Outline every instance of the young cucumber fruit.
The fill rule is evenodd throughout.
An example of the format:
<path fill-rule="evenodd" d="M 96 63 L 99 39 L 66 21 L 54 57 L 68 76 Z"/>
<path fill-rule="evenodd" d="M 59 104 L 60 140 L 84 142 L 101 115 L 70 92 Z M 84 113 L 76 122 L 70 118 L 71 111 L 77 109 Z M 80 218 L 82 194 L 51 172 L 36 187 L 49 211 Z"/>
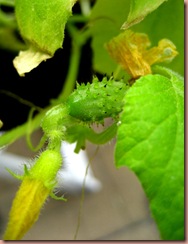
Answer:
<path fill-rule="evenodd" d="M 115 118 L 122 110 L 123 104 L 123 98 L 126 92 L 129 87 L 124 81 L 114 81 L 113 79 L 107 80 L 107 78 L 103 78 L 103 79 L 100 83 L 95 77 L 92 83 L 77 85 L 77 89 L 70 95 L 67 101 L 67 105 L 69 110 L 69 114 L 74 117 L 83 121 L 88 122 L 101 122 L 104 118 L 111 117 Z"/>

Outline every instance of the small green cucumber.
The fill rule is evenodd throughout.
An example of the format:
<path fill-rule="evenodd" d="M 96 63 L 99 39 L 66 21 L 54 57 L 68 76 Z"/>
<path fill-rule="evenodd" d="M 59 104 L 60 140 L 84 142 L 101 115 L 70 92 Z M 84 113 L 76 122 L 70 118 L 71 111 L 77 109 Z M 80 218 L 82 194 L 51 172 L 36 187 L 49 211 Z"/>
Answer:
<path fill-rule="evenodd" d="M 104 118 L 111 117 L 115 118 L 122 110 L 123 102 L 123 98 L 126 92 L 129 87 L 124 81 L 114 81 L 113 78 L 109 79 L 108 81 L 106 77 L 100 82 L 95 77 L 92 83 L 77 85 L 77 89 L 71 94 L 67 100 L 67 104 L 69 112 L 69 115 L 76 118 L 86 122 L 101 122 Z"/>

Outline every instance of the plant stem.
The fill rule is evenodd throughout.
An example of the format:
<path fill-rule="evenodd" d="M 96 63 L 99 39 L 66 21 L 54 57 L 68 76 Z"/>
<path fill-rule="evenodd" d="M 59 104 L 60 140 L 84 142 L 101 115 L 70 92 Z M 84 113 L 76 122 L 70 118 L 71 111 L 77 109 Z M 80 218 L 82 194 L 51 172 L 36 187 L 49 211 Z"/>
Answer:
<path fill-rule="evenodd" d="M 75 23 L 73 22 L 80 23 L 85 23 L 90 19 L 86 16 L 85 16 L 78 14 L 74 14 L 76 15 L 71 16 L 68 21 L 68 23 Z"/>
<path fill-rule="evenodd" d="M 18 139 L 26 134 L 28 130 L 28 122 L 31 127 L 30 129 L 30 133 L 32 130 L 32 132 L 39 128 L 41 121 L 41 120 L 46 112 L 49 108 L 49 107 L 45 109 L 37 115 L 33 119 L 32 121 L 28 121 L 21 125 L 5 133 L 0 136 L 0 148 L 1 148 L 10 144 L 14 142 Z"/>
<path fill-rule="evenodd" d="M 118 77 L 118 76 L 122 70 L 122 67 L 119 65 L 118 65 L 114 72 L 113 77 L 114 75 L 114 79 L 117 79 Z"/>
<path fill-rule="evenodd" d="M 9 6 L 10 7 L 14 7 L 15 5 L 14 0 L 0 0 L 0 5 Z"/>
<path fill-rule="evenodd" d="M 88 16 L 90 14 L 91 10 L 90 1 L 86 0 L 80 0 L 80 3 L 81 11 L 84 16 Z"/>
<path fill-rule="evenodd" d="M 78 73 L 81 55 L 82 47 L 90 36 L 90 32 L 88 31 L 84 31 L 84 32 L 77 30 L 77 28 L 70 23 L 66 25 L 68 26 L 67 27 L 69 32 L 72 38 L 72 48 L 71 52 L 70 63 L 68 73 L 65 82 L 65 84 L 62 90 L 59 95 L 58 100 L 63 101 L 61 102 L 65 101 L 74 88 Z"/>
<path fill-rule="evenodd" d="M 72 44 L 72 48 L 71 52 L 70 63 L 68 73 L 65 82 L 65 86 L 64 84 L 63 89 L 60 94 L 57 100 L 64 101 L 72 91 L 74 89 L 75 83 L 78 73 L 79 64 L 81 55 L 81 46 L 76 43 L 73 40 Z"/>
<path fill-rule="evenodd" d="M 17 28 L 16 19 L 15 21 L 15 16 L 12 14 L 5 14 L 0 8 L 0 21 L 1 25 L 3 25 L 7 27 L 9 27 L 13 29 L 16 29 Z"/>

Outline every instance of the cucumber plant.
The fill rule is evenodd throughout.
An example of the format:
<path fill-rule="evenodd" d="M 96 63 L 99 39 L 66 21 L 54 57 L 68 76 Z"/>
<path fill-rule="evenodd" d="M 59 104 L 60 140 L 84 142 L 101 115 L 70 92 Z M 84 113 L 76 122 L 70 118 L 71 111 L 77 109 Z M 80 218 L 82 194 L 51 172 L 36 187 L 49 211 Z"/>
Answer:
<path fill-rule="evenodd" d="M 25 167 L 24 176 L 18 176 L 13 172 L 9 172 L 15 177 L 21 179 L 22 183 L 14 200 L 10 214 L 9 221 L 4 236 L 5 240 L 20 240 L 24 235 L 37 220 L 42 206 L 48 196 L 59 199 L 53 192 L 56 185 L 56 176 L 63 160 L 60 151 L 61 141 L 76 142 L 75 152 L 85 148 L 87 140 L 98 145 L 106 143 L 114 137 L 117 137 L 115 152 L 116 167 L 127 166 L 137 175 L 149 200 L 151 212 L 158 226 L 162 240 L 184 240 L 184 119 L 183 106 L 184 102 L 183 63 L 183 12 L 184 2 L 177 0 L 152 0 L 142 0 L 138 1 L 130 0 L 97 0 L 93 6 L 90 1 L 62 0 L 49 1 L 41 0 L 0 0 L 0 5 L 11 6 L 15 9 L 15 19 L 12 19 L 0 9 L 0 28 L 15 30 L 19 31 L 24 41 L 21 45 L 19 40 L 12 31 L 9 50 L 16 41 L 19 54 L 14 60 L 14 65 L 19 75 L 23 76 L 39 65 L 44 60 L 52 58 L 54 54 L 63 44 L 65 26 L 73 41 L 73 45 L 67 77 L 58 97 L 52 100 L 51 104 L 42 110 L 28 122 L 4 133 L 0 138 L 0 146 L 2 147 L 11 143 L 26 133 L 29 123 L 31 132 L 41 127 L 43 131 L 43 138 L 42 142 L 47 141 L 47 145 L 42 153 L 34 160 L 30 168 Z M 83 84 L 77 84 L 75 88 L 82 48 L 89 38 L 91 39 L 91 47 L 93 52 L 92 65 L 94 75 L 91 83 Z M 96 133 L 91 127 L 92 123 L 104 124 L 104 119 L 109 117 L 113 118 L 113 124 L 100 133 Z M 80 5 L 81 15 L 72 15 L 72 8 L 75 3 Z M 103 76 L 101 82 L 97 77 L 98 72 Z M 79 29 L 77 23 L 82 23 L 83 28 Z M 162 66 L 154 65 L 162 62 Z M 0 125 L 3 130 L 3 120 Z M 24 50 L 19 49 L 24 46 Z"/>

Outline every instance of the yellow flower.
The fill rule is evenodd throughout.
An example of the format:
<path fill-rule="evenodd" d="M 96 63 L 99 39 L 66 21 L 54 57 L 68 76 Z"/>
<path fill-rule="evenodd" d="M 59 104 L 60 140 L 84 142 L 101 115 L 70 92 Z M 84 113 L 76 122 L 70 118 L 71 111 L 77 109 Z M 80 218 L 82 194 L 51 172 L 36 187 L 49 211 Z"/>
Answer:
<path fill-rule="evenodd" d="M 178 53 L 175 46 L 171 41 L 167 39 L 163 39 L 159 41 L 158 46 L 153 48 L 149 49 L 148 48 L 151 44 L 149 39 L 147 35 L 143 33 L 135 33 L 129 30 L 127 30 L 115 37 L 106 44 L 106 48 L 111 56 L 117 63 L 121 65 L 124 70 L 134 78 L 137 78 L 151 73 L 151 65 L 155 63 L 164 62 L 170 62 Z"/>
<path fill-rule="evenodd" d="M 6 231 L 4 235 L 4 240 L 20 240 L 24 235 L 37 220 L 41 209 L 46 199 L 50 193 L 50 190 L 46 187 L 44 185 L 40 180 L 32 179 L 31 180 L 29 176 L 25 176 L 13 202 L 13 203 L 9 216 L 10 220 L 7 227 Z"/>
<path fill-rule="evenodd" d="M 9 221 L 4 236 L 4 240 L 20 240 L 31 227 L 37 220 L 39 216 L 42 207 L 45 201 L 49 195 L 52 195 L 52 192 L 55 186 L 56 180 L 55 182 L 56 175 L 62 163 L 62 157 L 59 151 L 53 150 L 48 149 L 42 153 L 33 166 L 30 170 L 25 169 L 25 174 L 21 185 L 19 189 L 13 202 L 9 217 Z"/>

